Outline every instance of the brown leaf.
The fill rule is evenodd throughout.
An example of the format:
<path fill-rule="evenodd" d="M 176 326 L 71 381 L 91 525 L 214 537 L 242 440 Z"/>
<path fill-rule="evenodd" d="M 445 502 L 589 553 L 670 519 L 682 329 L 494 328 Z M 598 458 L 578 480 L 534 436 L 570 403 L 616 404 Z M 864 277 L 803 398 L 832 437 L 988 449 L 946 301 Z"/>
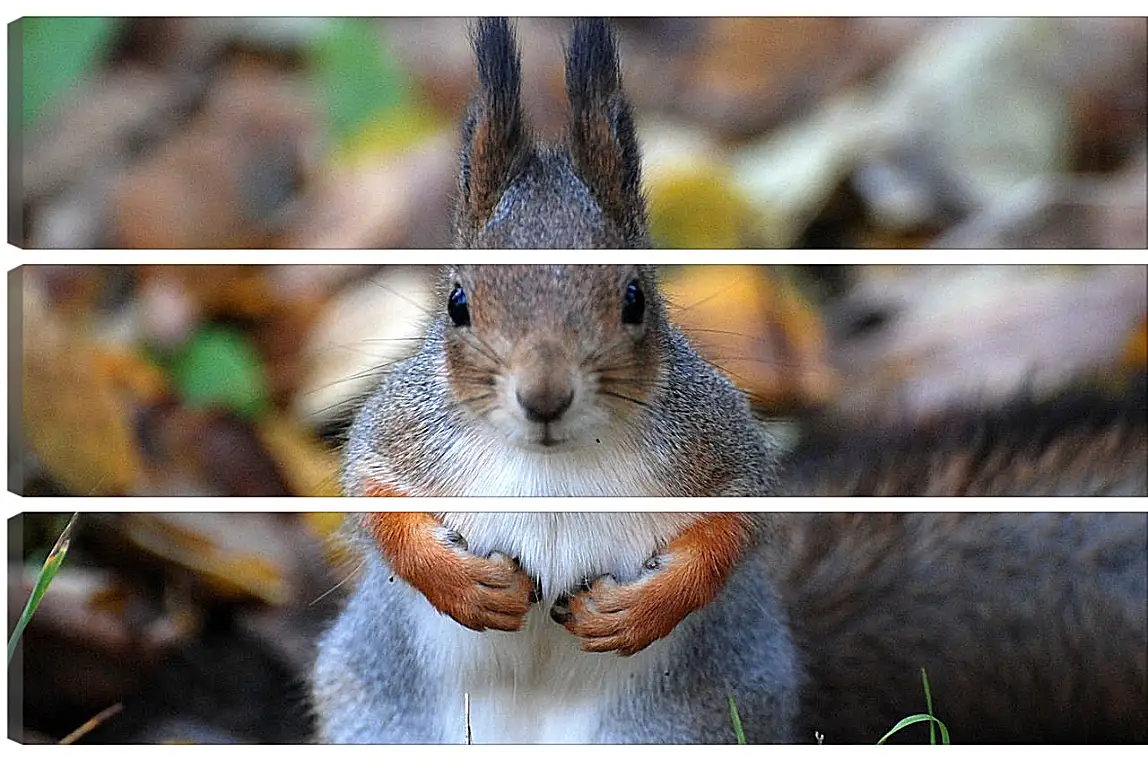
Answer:
<path fill-rule="evenodd" d="M 142 460 L 135 442 L 130 416 L 133 405 L 158 394 L 165 386 L 162 374 L 128 351 L 97 345 L 85 329 L 62 321 L 37 300 L 35 288 L 24 293 L 22 368 L 21 372 L 23 437 L 53 477 L 75 494 L 123 495 L 131 491 L 141 476 Z"/>

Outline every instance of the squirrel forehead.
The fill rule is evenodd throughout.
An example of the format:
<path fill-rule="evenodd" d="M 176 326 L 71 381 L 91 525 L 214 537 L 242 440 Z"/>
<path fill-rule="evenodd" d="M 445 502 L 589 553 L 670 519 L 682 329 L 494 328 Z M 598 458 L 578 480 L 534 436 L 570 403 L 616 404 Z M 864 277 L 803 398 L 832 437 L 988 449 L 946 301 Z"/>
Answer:
<path fill-rule="evenodd" d="M 573 169 L 572 161 L 564 151 L 548 147 L 536 147 L 530 154 L 531 159 L 518 177 L 508 183 L 489 219 L 479 233 L 472 247 L 513 248 L 626 248 L 626 239 L 616 223 L 606 217 L 591 191 Z"/>
<path fill-rule="evenodd" d="M 650 297 L 656 290 L 653 268 L 634 265 L 460 265 L 449 268 L 445 287 L 448 292 L 456 282 L 464 287 L 470 300 L 472 314 L 479 316 L 493 310 L 500 315 L 559 317 L 575 321 L 617 311 L 621 305 L 623 293 L 628 282 L 635 278 L 641 278 L 644 292 Z"/>

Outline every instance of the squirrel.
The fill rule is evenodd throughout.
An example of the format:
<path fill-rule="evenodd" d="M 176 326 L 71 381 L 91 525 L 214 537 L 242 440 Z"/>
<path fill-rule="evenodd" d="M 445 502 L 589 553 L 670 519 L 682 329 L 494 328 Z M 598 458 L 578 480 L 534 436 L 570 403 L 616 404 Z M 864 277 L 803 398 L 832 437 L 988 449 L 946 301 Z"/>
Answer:
<path fill-rule="evenodd" d="M 788 741 L 798 691 L 791 644 L 764 572 L 738 566 L 763 533 L 754 516 L 743 513 L 397 513 L 363 513 L 354 519 L 365 556 L 363 582 L 323 642 L 312 685 L 323 740 L 437 741 L 463 739 L 463 691 L 469 692 L 475 741 L 732 741 L 728 697 L 735 694 L 754 741 Z M 345 449 L 344 488 L 351 495 L 764 495 L 773 487 L 778 451 L 741 392 L 696 353 L 670 320 L 652 267 L 616 265 L 455 266 L 446 270 L 438 291 L 439 307 L 420 352 L 395 367 L 355 420 Z M 621 87 L 614 34 L 603 19 L 576 20 L 565 60 L 571 134 L 561 146 L 538 147 L 528 140 L 518 101 L 519 63 L 513 32 L 505 19 L 485 19 L 472 32 L 481 85 L 464 121 L 458 213 L 459 245 L 478 247 L 596 246 L 639 247 L 648 243 L 632 122 Z"/>
<path fill-rule="evenodd" d="M 817 692 L 832 684 L 810 660 L 833 635 L 810 638 L 817 619 L 800 612 L 799 571 L 786 571 L 776 543 L 791 540 L 804 517 L 771 513 L 460 512 L 433 513 L 357 513 L 349 522 L 363 560 L 361 576 L 343 612 L 323 637 L 311 682 L 320 740 L 339 742 L 732 742 L 729 698 L 736 703 L 747 741 L 770 742 L 805 740 L 821 712 Z M 443 274 L 426 340 L 413 357 L 396 365 L 357 415 L 345 451 L 343 482 L 347 494 L 372 496 L 439 495 L 699 496 L 784 494 L 779 450 L 740 392 L 697 354 L 669 319 L 653 268 L 640 266 L 450 266 Z M 604 20 L 576 20 L 565 60 L 572 114 L 569 135 L 562 145 L 538 147 L 527 137 L 518 99 L 520 65 L 513 31 L 506 20 L 488 18 L 472 29 L 480 86 L 465 119 L 456 225 L 460 247 L 642 246 L 648 242 L 632 123 L 620 82 L 615 39 Z M 931 596 L 944 603 L 977 574 L 958 570 L 940 574 Z M 885 552 L 891 571 L 917 554 L 908 536 Z M 926 602 L 908 620 L 934 621 L 937 602 Z M 1012 565 L 1039 574 L 1039 557 Z M 880 617 L 879 598 L 856 607 Z M 843 738 L 875 739 L 880 733 L 848 731 Z M 845 594 L 863 587 L 851 582 L 837 585 Z M 831 574 L 833 560 L 816 563 Z"/>
<path fill-rule="evenodd" d="M 742 522 L 722 514 L 577 512 L 477 513 L 379 513 L 360 516 L 357 533 L 364 556 L 361 578 L 346 606 L 322 639 L 311 681 L 320 741 L 342 743 L 621 743 L 734 742 L 729 699 L 736 701 L 747 741 L 793 742 L 798 703 L 799 670 L 784 615 L 767 573 L 743 554 L 755 545 L 742 536 Z M 455 611 L 466 600 L 473 609 Z"/>

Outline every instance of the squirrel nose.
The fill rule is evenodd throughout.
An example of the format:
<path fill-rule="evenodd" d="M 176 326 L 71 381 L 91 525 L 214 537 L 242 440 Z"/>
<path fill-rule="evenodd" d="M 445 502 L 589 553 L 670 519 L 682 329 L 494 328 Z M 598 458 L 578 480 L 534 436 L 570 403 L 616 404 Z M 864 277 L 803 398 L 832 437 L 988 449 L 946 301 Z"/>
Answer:
<path fill-rule="evenodd" d="M 516 398 L 526 417 L 530 421 L 538 423 L 546 423 L 558 420 L 569 407 L 573 400 L 573 389 L 568 386 L 556 386 L 551 383 L 532 386 L 520 386 L 516 391 Z"/>

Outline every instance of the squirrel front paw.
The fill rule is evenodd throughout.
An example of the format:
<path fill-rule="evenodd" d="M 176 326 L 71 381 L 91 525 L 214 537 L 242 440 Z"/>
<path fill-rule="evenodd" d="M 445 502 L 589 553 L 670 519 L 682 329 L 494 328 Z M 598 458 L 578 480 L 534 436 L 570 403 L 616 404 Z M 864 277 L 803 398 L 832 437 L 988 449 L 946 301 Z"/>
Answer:
<path fill-rule="evenodd" d="M 624 656 L 633 655 L 669 633 L 690 613 L 714 599 L 724 586 L 746 543 L 750 526 L 743 513 L 707 513 L 670 542 L 665 550 L 646 561 L 643 575 L 634 582 L 620 584 L 611 576 L 600 577 L 586 589 L 560 599 L 551 609 L 551 617 L 580 639 L 582 650 L 593 652 L 615 651 Z"/>
<path fill-rule="evenodd" d="M 663 557 L 652 558 L 645 566 L 647 573 L 633 583 L 619 583 L 610 575 L 599 577 L 587 589 L 560 597 L 551 609 L 550 616 L 579 639 L 581 648 L 589 652 L 616 652 L 622 656 L 630 656 L 643 650 L 655 641 L 668 635 L 697 605 L 678 589 L 679 578 Z"/>
<path fill-rule="evenodd" d="M 374 539 L 396 575 L 420 591 L 435 608 L 469 629 L 480 631 L 488 629 L 516 631 L 522 628 L 527 611 L 538 599 L 534 583 L 515 561 L 501 553 L 493 553 L 487 558 L 468 552 L 467 543 L 460 534 L 444 526 L 430 513 L 399 513 L 367 513 L 362 519 L 362 525 Z"/>
<path fill-rule="evenodd" d="M 491 630 L 516 631 L 522 629 L 526 613 L 538 599 L 534 583 L 514 559 L 496 552 L 485 558 L 468 552 L 465 539 L 456 532 L 443 528 L 439 532 L 444 552 L 443 562 L 434 568 L 434 575 L 419 589 L 436 608 L 467 628 L 477 631 Z"/>

